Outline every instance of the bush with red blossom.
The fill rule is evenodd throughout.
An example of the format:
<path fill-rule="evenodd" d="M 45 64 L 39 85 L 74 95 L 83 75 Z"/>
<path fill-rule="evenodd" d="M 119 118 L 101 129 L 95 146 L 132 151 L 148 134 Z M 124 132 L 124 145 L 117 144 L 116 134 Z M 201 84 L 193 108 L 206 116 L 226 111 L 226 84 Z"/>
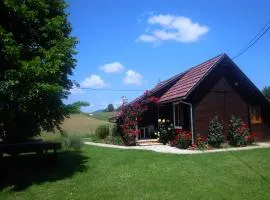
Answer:
<path fill-rule="evenodd" d="M 250 135 L 246 136 L 245 141 L 246 139 L 247 144 L 250 145 L 254 143 L 255 143 L 257 135 L 255 132 L 252 132 Z"/>
<path fill-rule="evenodd" d="M 250 133 L 250 132 L 246 123 L 242 121 L 243 120 L 235 116 L 232 116 L 229 122 L 229 133 L 228 138 L 231 145 L 236 146 L 245 146 L 249 144 L 253 144 L 255 141 L 256 134 L 254 133 Z"/>
<path fill-rule="evenodd" d="M 183 129 L 177 129 L 175 130 L 176 134 L 175 137 L 171 140 L 170 144 L 173 146 L 183 149 L 187 149 L 190 145 L 191 147 L 192 141 L 192 137 L 191 132 L 182 130 Z"/>
<path fill-rule="evenodd" d="M 207 137 L 203 136 L 199 134 L 197 134 L 195 140 L 195 144 L 197 148 L 197 149 L 202 150 L 208 149 L 207 148 Z"/>

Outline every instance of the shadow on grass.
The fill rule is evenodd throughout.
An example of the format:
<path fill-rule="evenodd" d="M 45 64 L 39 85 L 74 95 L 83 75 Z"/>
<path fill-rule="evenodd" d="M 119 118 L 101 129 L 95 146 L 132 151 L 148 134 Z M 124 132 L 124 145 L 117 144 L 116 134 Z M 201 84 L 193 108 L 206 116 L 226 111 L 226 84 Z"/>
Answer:
<path fill-rule="evenodd" d="M 55 161 L 54 157 L 50 156 L 45 158 L 34 155 L 27 155 L 16 157 L 18 158 L 6 157 L 1 160 L 0 167 L 0 191 L 3 189 L 8 187 L 15 191 L 21 191 L 34 184 L 41 184 L 45 182 L 52 182 L 64 179 L 71 177 L 76 173 L 81 172 L 87 170 L 86 163 L 89 158 L 85 156 L 79 152 L 71 152 L 67 151 L 58 153 L 58 159 Z"/>

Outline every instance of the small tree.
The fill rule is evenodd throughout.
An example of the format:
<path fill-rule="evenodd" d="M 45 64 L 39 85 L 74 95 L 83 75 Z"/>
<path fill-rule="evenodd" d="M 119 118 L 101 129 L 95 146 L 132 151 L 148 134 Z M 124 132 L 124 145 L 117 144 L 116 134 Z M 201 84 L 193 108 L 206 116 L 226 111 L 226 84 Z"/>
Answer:
<path fill-rule="evenodd" d="M 217 115 L 215 115 L 211 121 L 210 121 L 208 129 L 208 140 L 207 138 L 208 143 L 214 147 L 220 147 L 221 143 L 223 143 L 224 142 L 223 127 Z"/>
<path fill-rule="evenodd" d="M 114 107 L 113 104 L 109 104 L 107 108 L 108 113 L 109 112 L 113 112 L 114 111 Z"/>
<path fill-rule="evenodd" d="M 270 100 L 270 86 L 265 86 L 267 87 L 264 87 L 262 91 L 265 96 Z"/>

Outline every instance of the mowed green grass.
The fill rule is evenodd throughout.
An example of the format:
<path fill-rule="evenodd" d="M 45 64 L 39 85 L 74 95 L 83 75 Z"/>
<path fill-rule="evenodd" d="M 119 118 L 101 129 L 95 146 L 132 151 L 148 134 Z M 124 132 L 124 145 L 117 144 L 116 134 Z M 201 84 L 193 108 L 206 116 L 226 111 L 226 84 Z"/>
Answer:
<path fill-rule="evenodd" d="M 1 186 L 0 199 L 73 199 L 117 199 L 121 200 L 134 199 L 138 200 L 143 199 L 208 199 L 251 199 L 270 200 L 270 149 L 251 150 L 245 151 L 216 153 L 193 155 L 177 155 L 157 153 L 148 151 L 128 150 L 122 150 L 89 146 L 85 146 L 81 154 L 70 154 L 66 153 L 60 154 L 58 164 L 54 167 L 31 170 L 24 169 L 23 180 L 16 184 L 9 179 L 11 183 Z"/>

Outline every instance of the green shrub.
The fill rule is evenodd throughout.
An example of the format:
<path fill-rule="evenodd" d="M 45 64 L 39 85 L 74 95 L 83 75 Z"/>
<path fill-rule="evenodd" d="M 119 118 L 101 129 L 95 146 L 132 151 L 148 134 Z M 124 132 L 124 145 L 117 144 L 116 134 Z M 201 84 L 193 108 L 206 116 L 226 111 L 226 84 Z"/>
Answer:
<path fill-rule="evenodd" d="M 166 130 L 164 129 L 160 131 L 159 142 L 165 145 L 167 143 L 168 143 L 170 136 L 168 130 Z"/>
<path fill-rule="evenodd" d="M 63 131 L 61 131 L 61 146 L 64 151 L 69 149 L 70 143 L 70 139 L 67 133 Z"/>
<path fill-rule="evenodd" d="M 117 126 L 115 123 L 113 126 L 112 124 L 111 131 L 111 135 L 114 136 L 119 136 L 117 128 Z"/>
<path fill-rule="evenodd" d="M 82 150 L 81 149 L 83 145 L 83 141 L 81 137 L 76 135 L 73 135 L 69 137 L 70 141 L 69 149 L 72 149 L 76 151 Z"/>
<path fill-rule="evenodd" d="M 229 123 L 229 127 L 228 125 L 229 131 L 229 140 L 231 145 L 234 146 L 244 146 L 251 142 L 249 142 L 250 135 L 251 135 L 249 130 L 247 126 L 242 120 L 242 119 L 233 115 L 230 120 Z"/>
<path fill-rule="evenodd" d="M 101 139 L 106 139 L 104 138 L 108 137 L 109 133 L 109 126 L 107 125 L 101 125 L 97 127 L 96 132 L 97 137 L 99 137 Z"/>
<path fill-rule="evenodd" d="M 111 139 L 111 143 L 117 145 L 118 145 L 122 144 L 122 140 L 120 136 L 113 136 Z"/>
<path fill-rule="evenodd" d="M 213 118 L 209 123 L 208 132 L 208 136 L 207 140 L 208 144 L 213 145 L 211 146 L 215 147 L 219 148 L 221 143 L 223 143 L 224 142 L 223 127 L 217 115 L 213 117 Z"/>
<path fill-rule="evenodd" d="M 173 124 L 171 124 L 169 120 L 162 119 L 164 120 L 159 119 L 159 134 L 158 132 L 159 136 L 159 142 L 165 144 L 172 140 L 175 136 L 175 132 L 173 128 Z"/>
<path fill-rule="evenodd" d="M 81 149 L 83 145 L 83 141 L 81 137 L 76 135 L 73 135 L 71 136 L 64 132 L 61 132 L 61 141 L 62 149 L 65 150 L 73 150 L 77 151 L 81 150 Z"/>
<path fill-rule="evenodd" d="M 96 135 L 91 135 L 86 139 L 89 140 L 92 142 L 99 142 L 102 140 Z"/>

